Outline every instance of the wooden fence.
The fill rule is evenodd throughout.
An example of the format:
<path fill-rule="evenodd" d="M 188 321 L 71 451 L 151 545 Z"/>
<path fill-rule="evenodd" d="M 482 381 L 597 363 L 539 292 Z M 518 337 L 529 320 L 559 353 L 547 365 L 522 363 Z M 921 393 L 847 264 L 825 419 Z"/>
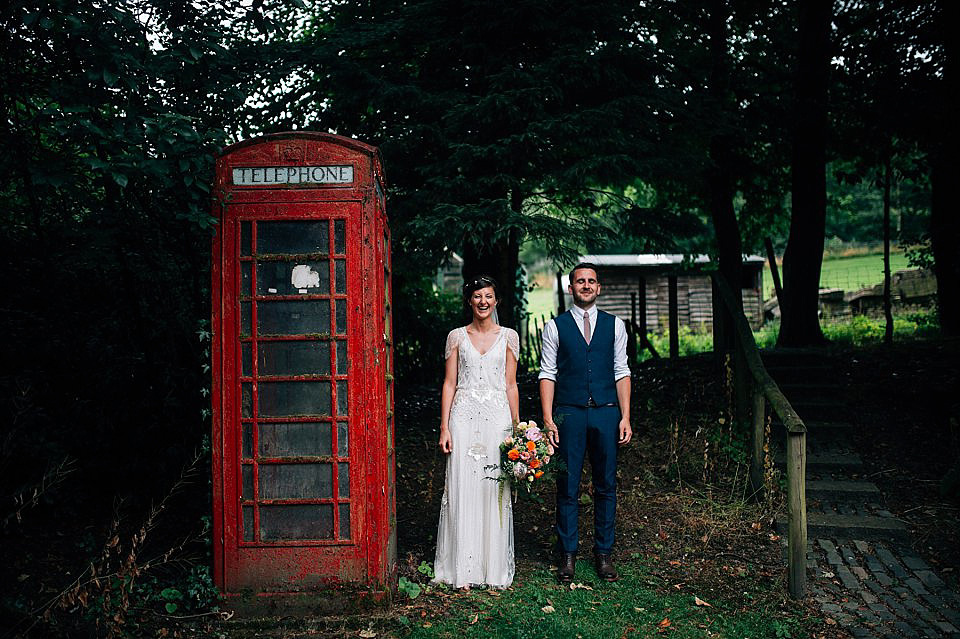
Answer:
<path fill-rule="evenodd" d="M 806 427 L 765 368 L 746 318 L 735 301 L 733 290 L 721 274 L 713 272 L 712 277 L 721 302 L 732 316 L 736 348 L 744 363 L 750 375 L 735 375 L 735 380 L 745 380 L 751 387 L 737 390 L 737 397 L 750 397 L 752 417 L 751 476 L 756 485 L 762 485 L 763 467 L 763 447 L 766 416 L 766 402 L 781 420 L 787 432 L 786 468 L 787 479 L 788 535 L 788 586 L 791 597 L 803 598 L 806 587 L 806 561 L 807 527 L 805 484 L 806 460 Z"/>

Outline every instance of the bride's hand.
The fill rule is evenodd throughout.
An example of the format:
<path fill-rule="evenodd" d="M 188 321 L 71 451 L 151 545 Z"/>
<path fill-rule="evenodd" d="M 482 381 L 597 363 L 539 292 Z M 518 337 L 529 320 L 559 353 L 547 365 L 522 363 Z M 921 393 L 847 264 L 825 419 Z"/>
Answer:
<path fill-rule="evenodd" d="M 438 444 L 442 452 L 446 454 L 452 452 L 452 439 L 448 428 L 441 428 L 440 438 Z"/>

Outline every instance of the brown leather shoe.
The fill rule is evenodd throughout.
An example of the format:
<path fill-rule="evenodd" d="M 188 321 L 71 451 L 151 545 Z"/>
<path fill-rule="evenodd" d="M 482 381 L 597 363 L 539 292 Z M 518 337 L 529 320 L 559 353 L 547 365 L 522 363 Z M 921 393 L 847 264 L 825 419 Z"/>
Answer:
<path fill-rule="evenodd" d="M 612 562 L 609 554 L 595 554 L 595 565 L 597 574 L 600 579 L 604 581 L 611 582 L 618 580 L 618 574 Z"/>
<path fill-rule="evenodd" d="M 558 569 L 557 578 L 560 583 L 568 583 L 572 582 L 575 573 L 576 555 L 575 553 L 569 553 L 563 552 L 560 556 L 558 564 Z"/>

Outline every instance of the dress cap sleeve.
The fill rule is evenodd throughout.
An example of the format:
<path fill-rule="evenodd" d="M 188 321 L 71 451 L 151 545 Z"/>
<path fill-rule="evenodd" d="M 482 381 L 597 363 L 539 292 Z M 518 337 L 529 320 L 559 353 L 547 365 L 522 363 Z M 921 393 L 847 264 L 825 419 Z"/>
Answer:
<path fill-rule="evenodd" d="M 518 333 L 514 329 L 506 328 L 507 333 L 506 336 L 507 344 L 511 351 L 513 352 L 515 359 L 519 360 L 520 342 Z"/>
<path fill-rule="evenodd" d="M 458 328 L 450 331 L 447 336 L 444 354 L 444 361 L 450 357 L 451 353 L 458 349 L 460 344 L 462 331 Z"/>

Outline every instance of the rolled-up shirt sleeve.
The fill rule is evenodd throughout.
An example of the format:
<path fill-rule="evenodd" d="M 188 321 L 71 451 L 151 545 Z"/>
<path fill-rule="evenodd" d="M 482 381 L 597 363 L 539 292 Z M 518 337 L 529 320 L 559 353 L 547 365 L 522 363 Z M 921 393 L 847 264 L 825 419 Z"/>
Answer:
<path fill-rule="evenodd" d="M 552 318 L 544 327 L 541 336 L 542 341 L 541 360 L 539 379 L 545 379 L 556 381 L 557 369 L 557 352 L 559 339 L 558 332 L 555 322 Z"/>
<path fill-rule="evenodd" d="M 616 381 L 631 375 L 627 360 L 627 333 L 624 322 L 620 317 L 615 317 L 614 357 L 614 376 Z M 556 358 L 554 351 L 554 363 Z M 542 371 L 540 376 L 543 377 Z"/>

